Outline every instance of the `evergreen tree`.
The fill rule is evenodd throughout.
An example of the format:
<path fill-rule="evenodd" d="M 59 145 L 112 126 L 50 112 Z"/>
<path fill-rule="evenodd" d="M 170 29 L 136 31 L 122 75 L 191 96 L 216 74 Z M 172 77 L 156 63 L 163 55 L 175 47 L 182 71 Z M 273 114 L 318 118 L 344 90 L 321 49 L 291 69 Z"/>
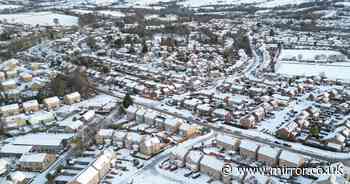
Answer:
<path fill-rule="evenodd" d="M 123 102 L 123 107 L 126 108 L 127 108 L 131 105 L 133 104 L 133 100 L 129 94 L 126 94 L 124 98 L 122 104 Z"/>
<path fill-rule="evenodd" d="M 145 41 L 143 41 L 142 44 L 142 53 L 144 54 L 148 52 L 148 47 Z"/>

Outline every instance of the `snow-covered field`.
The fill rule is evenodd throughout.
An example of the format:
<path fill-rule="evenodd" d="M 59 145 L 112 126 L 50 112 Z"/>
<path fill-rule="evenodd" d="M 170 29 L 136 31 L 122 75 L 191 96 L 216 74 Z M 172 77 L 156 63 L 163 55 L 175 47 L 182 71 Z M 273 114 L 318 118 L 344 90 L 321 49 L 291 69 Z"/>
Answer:
<path fill-rule="evenodd" d="M 280 61 L 285 60 L 309 60 L 307 61 L 315 60 L 318 56 L 320 59 L 320 60 L 328 58 L 330 56 L 340 56 L 345 57 L 343 54 L 337 51 L 327 50 L 313 50 L 295 49 L 285 49 L 283 50 L 282 50 L 280 55 L 279 58 Z"/>
<path fill-rule="evenodd" d="M 77 17 L 61 14 L 59 14 L 51 12 L 34 12 L 32 13 L 26 13 L 6 14 L 0 14 L 0 20 L 9 22 L 10 23 L 17 23 L 33 25 L 34 26 L 38 24 L 41 25 L 51 26 L 55 25 L 54 21 L 52 21 L 56 18 L 58 19 L 59 25 L 66 26 L 73 26 L 78 25 L 78 19 Z"/>
<path fill-rule="evenodd" d="M 182 1 L 177 1 L 177 3 L 183 5 L 187 7 L 195 7 L 215 5 L 240 5 L 249 4 L 254 5 L 259 7 L 270 8 L 281 6 L 290 5 L 296 5 L 307 2 L 314 1 L 312 0 L 293 0 L 295 1 L 287 0 L 184 0 Z M 146 7 L 152 5 L 156 5 L 162 2 L 170 2 L 175 0 L 125 0 L 123 5 L 129 6 L 133 6 L 133 7 L 137 6 L 140 8 L 142 7 Z M 115 3 L 120 3 L 120 1 L 118 0 L 88 0 L 84 1 L 78 0 L 68 2 L 71 4 L 76 4 L 74 5 L 89 3 L 87 4 L 100 5 L 105 5 Z M 117 5 L 121 7 L 121 4 Z"/>
<path fill-rule="evenodd" d="M 345 55 L 337 51 L 327 50 L 313 50 L 283 49 L 279 57 L 279 61 L 276 66 L 276 72 L 281 74 L 290 75 L 320 76 L 320 74 L 325 74 L 325 76 L 331 79 L 337 79 L 350 80 L 350 63 Z"/>
<path fill-rule="evenodd" d="M 100 11 L 98 11 L 98 13 L 103 15 L 115 17 L 124 17 L 125 15 L 125 14 L 119 11 L 102 10 Z"/>
<path fill-rule="evenodd" d="M 271 8 L 280 6 L 293 5 L 298 5 L 302 3 L 310 2 L 310 0 L 293 0 L 295 1 L 287 0 L 269 0 L 271 1 L 267 1 L 260 4 L 257 6 L 260 7 Z"/>
<path fill-rule="evenodd" d="M 309 2 L 312 0 L 293 0 L 295 1 L 287 0 L 186 0 L 179 3 L 181 4 L 188 7 L 195 7 L 211 5 L 228 5 L 228 4 L 232 5 L 253 4 L 260 7 L 273 8 L 273 7 L 297 4 L 306 3 L 304 2 Z M 161 2 L 168 2 L 172 0 L 128 0 L 129 4 L 149 5 L 154 4 Z"/>
<path fill-rule="evenodd" d="M 0 4 L 0 10 L 9 9 L 14 9 L 22 7 L 23 6 L 15 5 L 4 5 Z"/>
<path fill-rule="evenodd" d="M 276 72 L 282 74 L 291 75 L 289 76 L 297 75 L 314 76 L 318 76 L 322 73 L 324 73 L 326 77 L 330 78 L 331 79 L 337 79 L 350 80 L 350 63 L 348 62 L 332 64 L 318 64 L 296 63 L 291 63 L 283 62 L 279 64 L 277 65 L 280 65 L 276 68 Z"/>
<path fill-rule="evenodd" d="M 71 12 L 82 15 L 87 14 L 94 13 L 92 12 L 94 11 L 90 10 L 76 9 L 74 10 L 71 11 Z"/>

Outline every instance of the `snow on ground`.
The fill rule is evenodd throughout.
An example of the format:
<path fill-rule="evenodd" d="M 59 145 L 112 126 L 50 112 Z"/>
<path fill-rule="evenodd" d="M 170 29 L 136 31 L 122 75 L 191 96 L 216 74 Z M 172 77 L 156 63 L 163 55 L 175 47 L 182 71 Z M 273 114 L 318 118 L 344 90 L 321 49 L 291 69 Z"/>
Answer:
<path fill-rule="evenodd" d="M 98 11 L 98 13 L 103 15 L 115 17 L 124 17 L 125 15 L 125 14 L 119 11 L 101 10 L 103 11 Z"/>
<path fill-rule="evenodd" d="M 2 5 L 1 3 L 0 8 L 0 10 L 9 9 L 14 9 L 22 7 L 23 6 L 15 5 Z"/>
<path fill-rule="evenodd" d="M 258 130 L 264 130 L 262 129 L 269 130 L 270 132 L 274 132 L 277 131 L 279 125 L 283 124 L 288 112 L 292 109 L 298 112 L 299 112 L 308 107 L 311 104 L 304 102 L 306 103 L 300 103 L 296 104 L 295 102 L 293 103 L 291 103 L 288 108 L 284 108 L 283 110 L 275 112 L 275 118 L 273 118 L 262 121 L 258 128 Z"/>
<path fill-rule="evenodd" d="M 281 6 L 290 5 L 296 5 L 307 2 L 310 2 L 310 0 L 293 0 L 295 1 L 287 0 L 204 0 L 200 1 L 196 0 L 188 0 L 181 3 L 182 4 L 186 6 L 192 7 L 196 7 L 210 5 L 225 5 L 229 4 L 234 5 L 251 4 L 255 5 L 259 7 L 270 8 Z"/>
<path fill-rule="evenodd" d="M 279 60 L 288 60 L 290 59 L 295 60 L 300 58 L 297 57 L 301 57 L 300 59 L 303 60 L 315 60 L 316 56 L 321 56 L 323 55 L 327 57 L 335 55 L 338 56 L 343 56 L 343 54 L 337 51 L 327 50 L 313 50 L 295 49 L 284 49 L 283 51 L 282 49 L 280 56 L 279 55 Z"/>
<path fill-rule="evenodd" d="M 280 6 L 293 5 L 298 5 L 303 3 L 310 2 L 310 0 L 293 0 L 295 1 L 287 0 L 273 0 L 271 1 L 267 1 L 262 3 L 258 5 L 258 7 L 271 8 Z"/>
<path fill-rule="evenodd" d="M 149 14 L 151 15 L 146 15 L 145 18 L 147 20 L 157 19 L 163 21 L 175 21 L 179 18 L 175 15 L 172 15 L 170 14 L 162 17 L 158 15 L 154 14 Z"/>
<path fill-rule="evenodd" d="M 54 21 L 53 21 L 56 17 L 59 21 L 59 24 L 63 26 L 73 26 L 78 25 L 78 17 L 71 16 L 62 14 L 59 14 L 51 12 L 33 12 L 29 13 L 25 13 L 7 14 L 0 14 L 0 20 L 9 22 L 10 23 L 19 23 L 32 25 L 34 26 L 38 24 L 41 25 L 47 26 L 51 26 L 55 25 Z"/>
<path fill-rule="evenodd" d="M 324 72 L 325 76 L 331 79 L 337 79 L 350 80 L 350 67 L 349 65 L 350 63 L 346 62 L 337 63 L 337 65 L 329 64 L 317 64 L 297 63 L 291 63 L 283 62 L 278 64 L 276 68 L 276 72 L 282 74 L 293 76 L 293 75 L 318 76 Z"/>
<path fill-rule="evenodd" d="M 339 6 L 340 5 L 342 5 L 346 7 L 350 6 L 350 2 L 336 2 L 335 4 Z"/>
<path fill-rule="evenodd" d="M 63 106 L 57 111 L 60 112 L 71 112 L 82 108 L 97 107 L 102 107 L 112 103 L 116 102 L 116 98 L 113 97 L 108 95 L 98 95 L 94 97 L 87 100 L 81 101 L 81 102 L 70 105 Z"/>
<path fill-rule="evenodd" d="M 81 15 L 93 13 L 94 12 L 90 10 L 76 9 L 71 11 L 74 13 L 79 14 Z"/>
<path fill-rule="evenodd" d="M 150 5 L 157 4 L 161 2 L 168 2 L 173 0 L 128 0 L 128 3 L 131 5 L 142 5 L 140 6 Z"/>

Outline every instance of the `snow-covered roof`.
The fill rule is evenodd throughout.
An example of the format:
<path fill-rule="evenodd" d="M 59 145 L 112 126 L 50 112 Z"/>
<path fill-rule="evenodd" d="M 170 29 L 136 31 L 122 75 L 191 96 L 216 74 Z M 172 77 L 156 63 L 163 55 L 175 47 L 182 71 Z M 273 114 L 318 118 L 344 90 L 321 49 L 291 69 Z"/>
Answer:
<path fill-rule="evenodd" d="M 29 134 L 21 136 L 16 137 L 12 142 L 13 144 L 18 145 L 31 145 L 50 146 L 60 146 L 63 140 L 73 137 L 73 134 L 63 134 L 43 133 L 38 133 L 36 134 Z"/>
<path fill-rule="evenodd" d="M 201 104 L 197 106 L 198 111 L 199 110 L 206 111 L 210 111 L 211 110 L 211 106 L 208 104 Z"/>
<path fill-rule="evenodd" d="M 239 147 L 241 148 L 239 149 L 243 149 L 254 152 L 258 149 L 259 145 L 257 143 L 250 141 L 246 140 L 242 140 Z"/>
<path fill-rule="evenodd" d="M 6 172 L 8 164 L 10 163 L 4 159 L 0 159 L 0 174 L 2 174 Z"/>
<path fill-rule="evenodd" d="M 13 79 L 8 80 L 4 81 L 0 84 L 3 86 L 7 86 L 16 85 L 16 81 Z"/>
<path fill-rule="evenodd" d="M 223 167 L 224 163 L 222 160 L 219 160 L 212 156 L 209 156 L 205 155 L 201 161 L 201 164 L 213 169 L 217 171 L 221 171 Z"/>
<path fill-rule="evenodd" d="M 277 149 L 275 149 L 269 146 L 263 146 L 259 148 L 258 152 L 259 156 L 260 154 L 271 158 L 276 158 L 276 160 L 279 153 L 279 150 Z"/>
<path fill-rule="evenodd" d="M 20 171 L 16 171 L 10 175 L 13 182 L 14 180 L 17 184 L 17 182 L 21 182 L 25 180 L 26 178 L 25 174 L 22 172 Z"/>
<path fill-rule="evenodd" d="M 0 111 L 2 112 L 6 112 L 9 111 L 18 110 L 19 108 L 18 104 L 12 104 L 8 105 L 0 107 Z"/>
<path fill-rule="evenodd" d="M 44 162 L 46 157 L 47 157 L 47 153 L 30 153 L 26 154 L 23 154 L 19 160 L 19 162 L 35 162 L 40 163 Z"/>
<path fill-rule="evenodd" d="M 78 92 L 72 92 L 74 93 L 67 94 L 66 97 L 67 98 L 71 99 L 80 98 L 80 93 Z"/>
<path fill-rule="evenodd" d="M 90 110 L 88 111 L 82 115 L 82 118 L 86 121 L 87 121 L 94 117 L 95 115 L 95 111 L 94 110 Z"/>
<path fill-rule="evenodd" d="M 29 108 L 30 108 L 34 106 L 39 106 L 39 104 L 37 100 L 29 100 L 31 101 L 27 101 L 22 104 L 23 108 L 26 108 L 24 109 Z"/>
<path fill-rule="evenodd" d="M 98 171 L 93 167 L 89 167 L 81 173 L 77 178 L 77 179 L 75 180 L 81 184 L 89 184 L 91 180 L 98 175 Z"/>
<path fill-rule="evenodd" d="M 98 135 L 104 137 L 112 137 L 114 132 L 114 130 L 112 129 L 101 129 L 98 131 Z"/>
<path fill-rule="evenodd" d="M 142 139 L 142 135 L 138 134 L 139 133 L 130 132 L 129 134 L 128 132 L 127 138 L 128 140 L 136 143 L 136 142 L 140 143 Z"/>
<path fill-rule="evenodd" d="M 56 95 L 55 97 L 51 97 L 44 99 L 44 103 L 49 104 L 55 103 L 59 103 L 60 100 L 59 99 Z"/>
<path fill-rule="evenodd" d="M 79 120 L 73 121 L 73 120 L 69 118 L 70 119 L 66 119 L 57 123 L 60 125 L 58 126 L 67 127 L 73 130 L 77 130 L 79 127 L 83 126 L 83 122 Z"/>
<path fill-rule="evenodd" d="M 148 147 L 152 146 L 156 144 L 159 144 L 160 143 L 160 139 L 157 137 L 148 137 L 146 138 L 144 143 L 146 147 Z"/>
<path fill-rule="evenodd" d="M 113 136 L 115 138 L 113 139 L 119 140 L 123 140 L 127 134 L 127 132 L 121 131 L 116 131 Z"/>
<path fill-rule="evenodd" d="M 226 144 L 233 145 L 237 142 L 235 141 L 237 141 L 239 140 L 235 138 L 225 134 L 219 134 L 216 138 L 218 141 Z"/>
<path fill-rule="evenodd" d="M 17 154 L 21 154 L 28 153 L 32 150 L 32 146 L 16 145 L 11 144 L 7 144 L 3 146 L 2 147 L 0 151 L 0 153 Z"/>
<path fill-rule="evenodd" d="M 48 121 L 55 120 L 55 116 L 52 112 L 40 111 L 30 115 L 28 120 L 31 124 L 35 124 L 39 123 L 43 121 L 45 122 Z"/>
<path fill-rule="evenodd" d="M 297 164 L 297 166 L 300 162 L 301 160 L 302 162 L 303 158 L 301 155 L 287 151 L 282 151 L 279 157 L 280 160 L 288 161 L 288 162 Z"/>
<path fill-rule="evenodd" d="M 136 113 L 137 109 L 138 110 L 136 106 L 130 106 L 127 108 L 127 112 L 130 113 Z"/>

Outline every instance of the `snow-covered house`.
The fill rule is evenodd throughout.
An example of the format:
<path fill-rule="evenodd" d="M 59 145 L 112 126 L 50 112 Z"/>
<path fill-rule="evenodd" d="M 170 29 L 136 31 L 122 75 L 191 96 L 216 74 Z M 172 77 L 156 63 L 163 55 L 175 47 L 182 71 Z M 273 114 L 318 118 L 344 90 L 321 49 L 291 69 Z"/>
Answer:
<path fill-rule="evenodd" d="M 169 158 L 174 161 L 176 162 L 177 166 L 182 167 L 186 166 L 185 165 L 186 160 L 185 160 L 188 153 L 189 155 L 189 150 L 183 147 L 184 146 L 180 146 L 178 147 L 170 153 L 170 154 Z"/>
<path fill-rule="evenodd" d="M 8 166 L 9 163 L 7 163 L 9 162 L 4 159 L 0 159 L 0 175 L 5 174 L 3 173 L 7 172 Z"/>
<path fill-rule="evenodd" d="M 144 116 L 146 112 L 146 110 L 142 108 L 141 108 L 137 110 L 136 115 L 136 123 L 140 124 L 146 122 L 144 120 Z"/>
<path fill-rule="evenodd" d="M 221 180 L 222 177 L 221 172 L 222 174 L 222 169 L 224 165 L 224 162 L 221 160 L 219 160 L 214 157 L 205 155 L 202 159 L 200 163 L 200 168 L 201 172 L 202 172 L 208 175 L 217 180 Z"/>
<path fill-rule="evenodd" d="M 110 140 L 111 143 L 113 137 L 114 131 L 113 129 L 100 129 L 97 133 L 95 137 L 96 144 L 103 144 L 109 141 L 106 141 L 107 139 Z"/>
<path fill-rule="evenodd" d="M 5 73 L 0 71 L 0 81 L 2 81 L 6 80 L 6 78 Z"/>
<path fill-rule="evenodd" d="M 127 112 L 127 117 L 129 121 L 134 120 L 135 120 L 136 116 L 136 114 L 137 110 L 138 110 L 136 106 L 129 106 L 126 111 L 127 111 L 126 114 Z"/>
<path fill-rule="evenodd" d="M 56 157 L 54 154 L 40 153 L 29 153 L 21 156 L 21 157 L 19 160 L 19 166 L 20 170 L 27 171 L 38 171 L 40 172 L 46 170 L 53 161 L 54 163 L 54 161 Z"/>
<path fill-rule="evenodd" d="M 88 167 L 88 168 L 78 175 L 74 180 L 75 181 L 68 183 L 71 184 L 98 184 L 99 182 L 99 172 L 93 167 Z"/>
<path fill-rule="evenodd" d="M 86 112 L 81 116 L 81 119 L 85 122 L 90 122 L 95 116 L 95 111 L 94 110 L 90 110 Z"/>
<path fill-rule="evenodd" d="M 44 105 L 46 106 L 48 110 L 51 110 L 59 107 L 60 106 L 60 102 L 59 98 L 55 96 L 56 97 L 53 97 L 47 98 L 43 100 Z"/>
<path fill-rule="evenodd" d="M 68 94 L 64 96 L 64 102 L 69 105 L 71 105 L 71 104 L 80 102 L 81 96 L 79 92 L 75 92 Z"/>
<path fill-rule="evenodd" d="M 13 184 L 20 184 L 24 183 L 27 177 L 26 176 L 23 172 L 19 171 L 17 171 L 15 172 L 10 174 L 10 179 Z"/>
<path fill-rule="evenodd" d="M 140 145 L 140 152 L 146 155 L 153 155 L 159 152 L 161 148 L 161 142 L 159 138 L 154 136 L 153 137 L 149 136 L 143 136 Z"/>
<path fill-rule="evenodd" d="M 150 126 L 155 124 L 155 119 L 158 115 L 158 113 L 152 110 L 147 110 L 145 114 L 144 115 L 144 120 L 146 124 L 150 125 Z"/>
<path fill-rule="evenodd" d="M 257 156 L 257 160 L 263 162 L 269 166 L 273 166 L 277 165 L 278 161 L 278 157 L 280 153 L 280 151 L 279 149 L 275 149 L 269 146 L 263 146 L 259 148 Z"/>
<path fill-rule="evenodd" d="M 199 171 L 200 167 L 200 163 L 204 155 L 202 152 L 198 151 L 191 151 L 186 155 L 185 160 L 185 166 L 193 171 Z"/>
<path fill-rule="evenodd" d="M 211 115 L 211 114 L 213 110 L 213 109 L 210 105 L 206 103 L 207 104 L 201 104 L 197 106 L 197 113 L 198 111 L 199 115 L 203 115 L 202 116 L 204 115 L 207 116 Z"/>
<path fill-rule="evenodd" d="M 137 150 L 138 152 L 140 144 L 142 140 L 142 138 L 143 136 L 137 133 L 133 132 L 129 132 L 126 137 L 125 143 L 124 143 L 126 148 L 132 150 Z"/>
<path fill-rule="evenodd" d="M 243 117 L 240 120 L 240 126 L 243 128 L 249 129 L 250 128 L 254 128 L 256 125 L 255 117 L 252 115 L 247 115 Z"/>
<path fill-rule="evenodd" d="M 5 144 L 7 145 L 2 146 L 0 150 L 0 156 L 3 157 L 12 157 L 19 158 L 24 154 L 31 152 L 33 150 L 33 146 L 17 145 L 9 144 Z"/>
<path fill-rule="evenodd" d="M 19 114 L 20 110 L 18 104 L 10 104 L 12 105 L 7 105 L 0 107 L 0 114 L 5 117 L 14 115 Z"/>
<path fill-rule="evenodd" d="M 293 153 L 289 151 L 282 151 L 279 156 L 279 166 L 282 167 L 301 167 L 304 163 L 304 159 L 301 155 L 294 153 Z"/>
<path fill-rule="evenodd" d="M 126 137 L 128 133 L 124 131 L 116 131 L 113 135 L 113 145 L 118 145 L 116 146 L 124 147 L 125 145 L 125 143 Z"/>
<path fill-rule="evenodd" d="M 239 147 L 239 151 L 241 156 L 246 158 L 250 158 L 256 160 L 257 157 L 257 153 L 260 147 L 260 145 L 254 142 L 246 140 L 242 140 Z"/>
<path fill-rule="evenodd" d="M 17 88 L 16 83 L 16 81 L 12 79 L 8 80 L 6 80 L 1 82 L 1 86 L 2 90 L 6 92 L 7 91 L 13 90 Z"/>
<path fill-rule="evenodd" d="M 241 141 L 237 138 L 232 137 L 228 135 L 220 134 L 216 137 L 215 141 L 216 139 L 216 144 L 221 147 L 228 151 L 233 150 L 238 150 L 240 142 Z"/>
<path fill-rule="evenodd" d="M 114 151 L 109 149 L 107 149 L 96 159 L 92 165 L 98 172 L 99 178 L 102 179 L 108 172 L 111 168 L 112 164 L 112 161 L 116 159 L 116 155 Z"/>
<path fill-rule="evenodd" d="M 23 81 L 28 82 L 32 81 L 33 77 L 31 74 L 27 73 L 22 73 L 21 72 L 20 77 Z"/>
<path fill-rule="evenodd" d="M 39 104 L 37 100 L 29 100 L 31 101 L 27 101 L 22 104 L 23 110 L 27 113 L 35 112 L 39 111 Z"/>

